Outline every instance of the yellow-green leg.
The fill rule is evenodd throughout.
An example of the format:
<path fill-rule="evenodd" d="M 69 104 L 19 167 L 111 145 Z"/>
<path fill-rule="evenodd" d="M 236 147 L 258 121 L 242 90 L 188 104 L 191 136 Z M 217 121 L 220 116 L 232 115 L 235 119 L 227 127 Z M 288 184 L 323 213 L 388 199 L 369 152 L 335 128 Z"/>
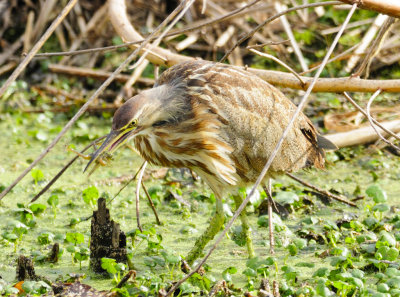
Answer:
<path fill-rule="evenodd" d="M 185 260 L 191 265 L 192 265 L 195 260 L 199 258 L 208 242 L 213 239 L 215 235 L 219 232 L 224 222 L 224 216 L 223 207 L 221 199 L 216 198 L 216 211 L 209 225 L 205 231 L 196 241 L 195 245 L 191 250 Z"/>
<path fill-rule="evenodd" d="M 240 215 L 240 217 L 242 224 L 242 231 L 244 236 L 245 236 L 248 253 L 249 258 L 251 258 L 255 257 L 255 254 L 253 245 L 251 237 L 251 232 L 250 228 L 246 211 L 246 207 Z M 239 195 L 233 195 L 234 200 L 236 205 L 236 209 L 238 209 L 243 201 L 242 197 Z"/>

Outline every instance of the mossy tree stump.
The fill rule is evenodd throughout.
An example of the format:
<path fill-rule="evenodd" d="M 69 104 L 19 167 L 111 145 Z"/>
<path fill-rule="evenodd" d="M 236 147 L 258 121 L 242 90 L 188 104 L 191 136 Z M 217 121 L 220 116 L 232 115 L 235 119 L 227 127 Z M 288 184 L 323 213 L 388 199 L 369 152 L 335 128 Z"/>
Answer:
<path fill-rule="evenodd" d="M 90 261 L 90 268 L 96 272 L 104 272 L 101 266 L 101 258 L 110 258 L 115 259 L 117 263 L 127 263 L 126 242 L 126 235 L 120 229 L 119 224 L 110 219 L 109 209 L 106 208 L 106 200 L 103 198 L 98 198 L 98 210 L 93 212 L 93 217 L 91 223 Z"/>

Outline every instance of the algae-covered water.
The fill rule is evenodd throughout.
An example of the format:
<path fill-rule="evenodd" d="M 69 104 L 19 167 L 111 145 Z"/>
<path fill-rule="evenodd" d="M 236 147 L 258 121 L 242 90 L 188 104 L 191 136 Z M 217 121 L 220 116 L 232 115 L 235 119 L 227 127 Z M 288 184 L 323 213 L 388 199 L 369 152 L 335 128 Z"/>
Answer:
<path fill-rule="evenodd" d="M 309 226 L 305 223 L 309 218 L 317 233 L 325 234 L 327 224 L 347 216 L 361 222 L 373 212 L 369 211 L 375 202 L 364 191 L 373 184 L 379 186 L 387 194 L 387 204 L 393 208 L 376 216 L 381 220 L 395 215 L 394 211 L 400 203 L 400 167 L 398 157 L 387 152 L 370 149 L 355 148 L 342 150 L 338 153 L 328 153 L 327 169 L 323 171 L 309 170 L 297 174 L 302 178 L 326 190 L 334 190 L 352 199 L 358 196 L 365 197 L 357 202 L 359 206 L 356 210 L 337 201 L 325 206 L 315 195 L 305 193 L 304 188 L 286 176 L 274 181 L 275 192 L 294 192 L 303 202 L 293 202 L 294 211 L 282 223 L 278 223 L 276 258 L 278 270 L 270 274 L 271 278 L 283 279 L 282 265 L 297 267 L 297 286 L 313 282 L 313 273 L 321 267 L 329 267 L 329 261 L 317 255 L 333 247 L 331 242 L 321 243 L 312 240 L 291 255 L 289 245 L 299 237 L 297 231 Z M 119 150 L 109 166 L 100 168 L 90 176 L 82 171 L 87 161 L 79 159 L 37 202 L 47 207 L 41 214 L 35 215 L 27 233 L 23 235 L 16 246 L 3 237 L 0 241 L 0 276 L 9 283 L 14 283 L 16 258 L 21 254 L 35 258 L 48 253 L 52 243 L 59 242 L 64 252 L 59 262 L 52 264 L 35 261 L 36 273 L 52 280 L 65 279 L 69 273 L 83 273 L 87 277 L 82 281 L 99 289 L 110 289 L 114 286 L 109 278 L 95 275 L 88 270 L 88 260 L 82 262 L 82 270 L 66 250 L 65 234 L 71 232 L 78 232 L 84 235 L 85 240 L 82 246 L 88 246 L 90 238 L 90 219 L 69 227 L 71 221 L 90 216 L 94 208 L 83 201 L 81 192 L 90 186 L 96 186 L 100 195 L 110 200 L 127 180 L 124 176 L 133 175 L 142 163 L 141 158 L 128 148 Z M 158 168 L 149 167 L 145 183 L 154 195 L 157 210 L 163 225 L 158 226 L 144 196 L 142 196 L 140 213 L 144 229 L 154 228 L 162 237 L 161 247 L 176 255 L 185 256 L 197 238 L 206 227 L 215 207 L 209 198 L 211 191 L 200 181 L 193 182 L 187 174 L 181 174 L 176 170 L 169 173 L 168 179 L 155 177 L 150 172 L 159 172 Z M 41 114 L 1 114 L 0 119 L 0 187 L 8 186 L 39 154 L 60 130 L 67 120 L 64 114 L 45 113 Z M 94 139 L 107 133 L 111 122 L 110 118 L 86 117 L 73 127 L 62 140 L 37 167 L 43 174 L 42 180 L 34 180 L 35 175 L 29 174 L 0 202 L 0 226 L 3 235 L 12 230 L 13 222 L 20 220 L 24 207 L 28 209 L 30 199 L 75 155 L 65 149 L 72 143 L 78 151 Z M 232 276 L 236 287 L 248 286 L 249 277 L 241 273 L 246 269 L 247 256 L 245 247 L 239 246 L 232 240 L 233 234 L 225 238 L 210 258 L 208 276 L 217 280 L 222 279 L 222 272 L 229 267 L 236 267 L 237 273 Z M 122 193 L 109 204 L 111 217 L 121 225 L 121 230 L 128 232 L 136 229 L 135 200 L 136 183 L 132 182 Z M 168 274 L 166 268 L 146 266 L 146 257 L 150 256 L 146 241 L 132 247 L 132 241 L 128 239 L 129 248 L 133 251 L 132 261 L 138 275 Z M 263 259 L 269 257 L 268 229 L 262 225 L 254 211 L 255 207 L 250 205 L 249 210 L 256 255 Z M 166 199 L 168 190 L 175 191 L 192 204 L 190 209 L 173 199 Z M 39 244 L 38 237 L 45 232 L 49 232 L 55 236 L 46 244 Z M 57 195 L 59 202 L 55 213 L 47 201 L 51 195 Z M 233 210 L 233 201 L 226 199 L 226 219 L 231 215 L 229 208 Z M 342 243 L 338 240 L 337 247 Z M 304 202 L 309 200 L 314 204 Z"/>

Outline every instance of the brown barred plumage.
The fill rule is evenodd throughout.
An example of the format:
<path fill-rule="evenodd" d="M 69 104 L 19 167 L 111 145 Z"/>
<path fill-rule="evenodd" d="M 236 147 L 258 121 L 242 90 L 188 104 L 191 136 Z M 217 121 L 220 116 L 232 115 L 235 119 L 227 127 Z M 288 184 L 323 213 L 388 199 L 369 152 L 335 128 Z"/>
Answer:
<path fill-rule="evenodd" d="M 256 76 L 237 67 L 199 60 L 182 63 L 169 69 L 162 74 L 153 89 L 147 90 L 130 99 L 115 113 L 112 130 L 107 140 L 95 155 L 93 161 L 102 152 L 106 150 L 113 152 L 123 143 L 132 138 L 137 149 L 144 159 L 153 164 L 168 167 L 186 167 L 191 169 L 203 178 L 219 198 L 239 187 L 247 186 L 255 182 L 297 107 L 278 90 Z M 334 148 L 327 140 L 322 141 L 326 147 L 320 147 L 318 134 L 309 119 L 301 113 L 294 124 L 270 168 L 269 177 L 289 171 L 295 171 L 305 167 L 314 166 L 318 168 L 324 168 L 323 148 Z"/>

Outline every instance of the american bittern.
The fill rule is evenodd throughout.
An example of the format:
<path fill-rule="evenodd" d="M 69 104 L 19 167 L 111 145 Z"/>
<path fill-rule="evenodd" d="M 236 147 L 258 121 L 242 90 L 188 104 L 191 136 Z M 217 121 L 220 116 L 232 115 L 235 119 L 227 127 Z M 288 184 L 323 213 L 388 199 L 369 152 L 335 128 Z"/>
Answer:
<path fill-rule="evenodd" d="M 182 63 L 171 68 L 162 74 L 153 88 L 145 91 L 125 102 L 116 112 L 113 119 L 112 130 L 102 145 L 94 154 L 88 166 L 105 152 L 112 153 L 129 140 L 133 140 L 135 146 L 143 158 L 152 164 L 169 167 L 186 167 L 197 173 L 210 187 L 217 197 L 216 212 L 204 234 L 197 240 L 186 260 L 190 263 L 199 257 L 205 246 L 216 234 L 220 229 L 224 220 L 221 198 L 231 192 L 234 196 L 236 205 L 239 206 L 242 198 L 236 192 L 237 187 L 246 187 L 255 182 L 295 110 L 296 106 L 278 90 L 256 76 L 237 67 L 198 60 Z M 306 167 L 314 166 L 320 168 L 324 168 L 323 149 L 335 148 L 333 144 L 319 135 L 310 121 L 304 114 L 300 114 L 285 140 L 279 153 L 271 165 L 267 178 Z M 254 256 L 246 215 L 241 215 L 242 224 L 250 257 Z"/>

